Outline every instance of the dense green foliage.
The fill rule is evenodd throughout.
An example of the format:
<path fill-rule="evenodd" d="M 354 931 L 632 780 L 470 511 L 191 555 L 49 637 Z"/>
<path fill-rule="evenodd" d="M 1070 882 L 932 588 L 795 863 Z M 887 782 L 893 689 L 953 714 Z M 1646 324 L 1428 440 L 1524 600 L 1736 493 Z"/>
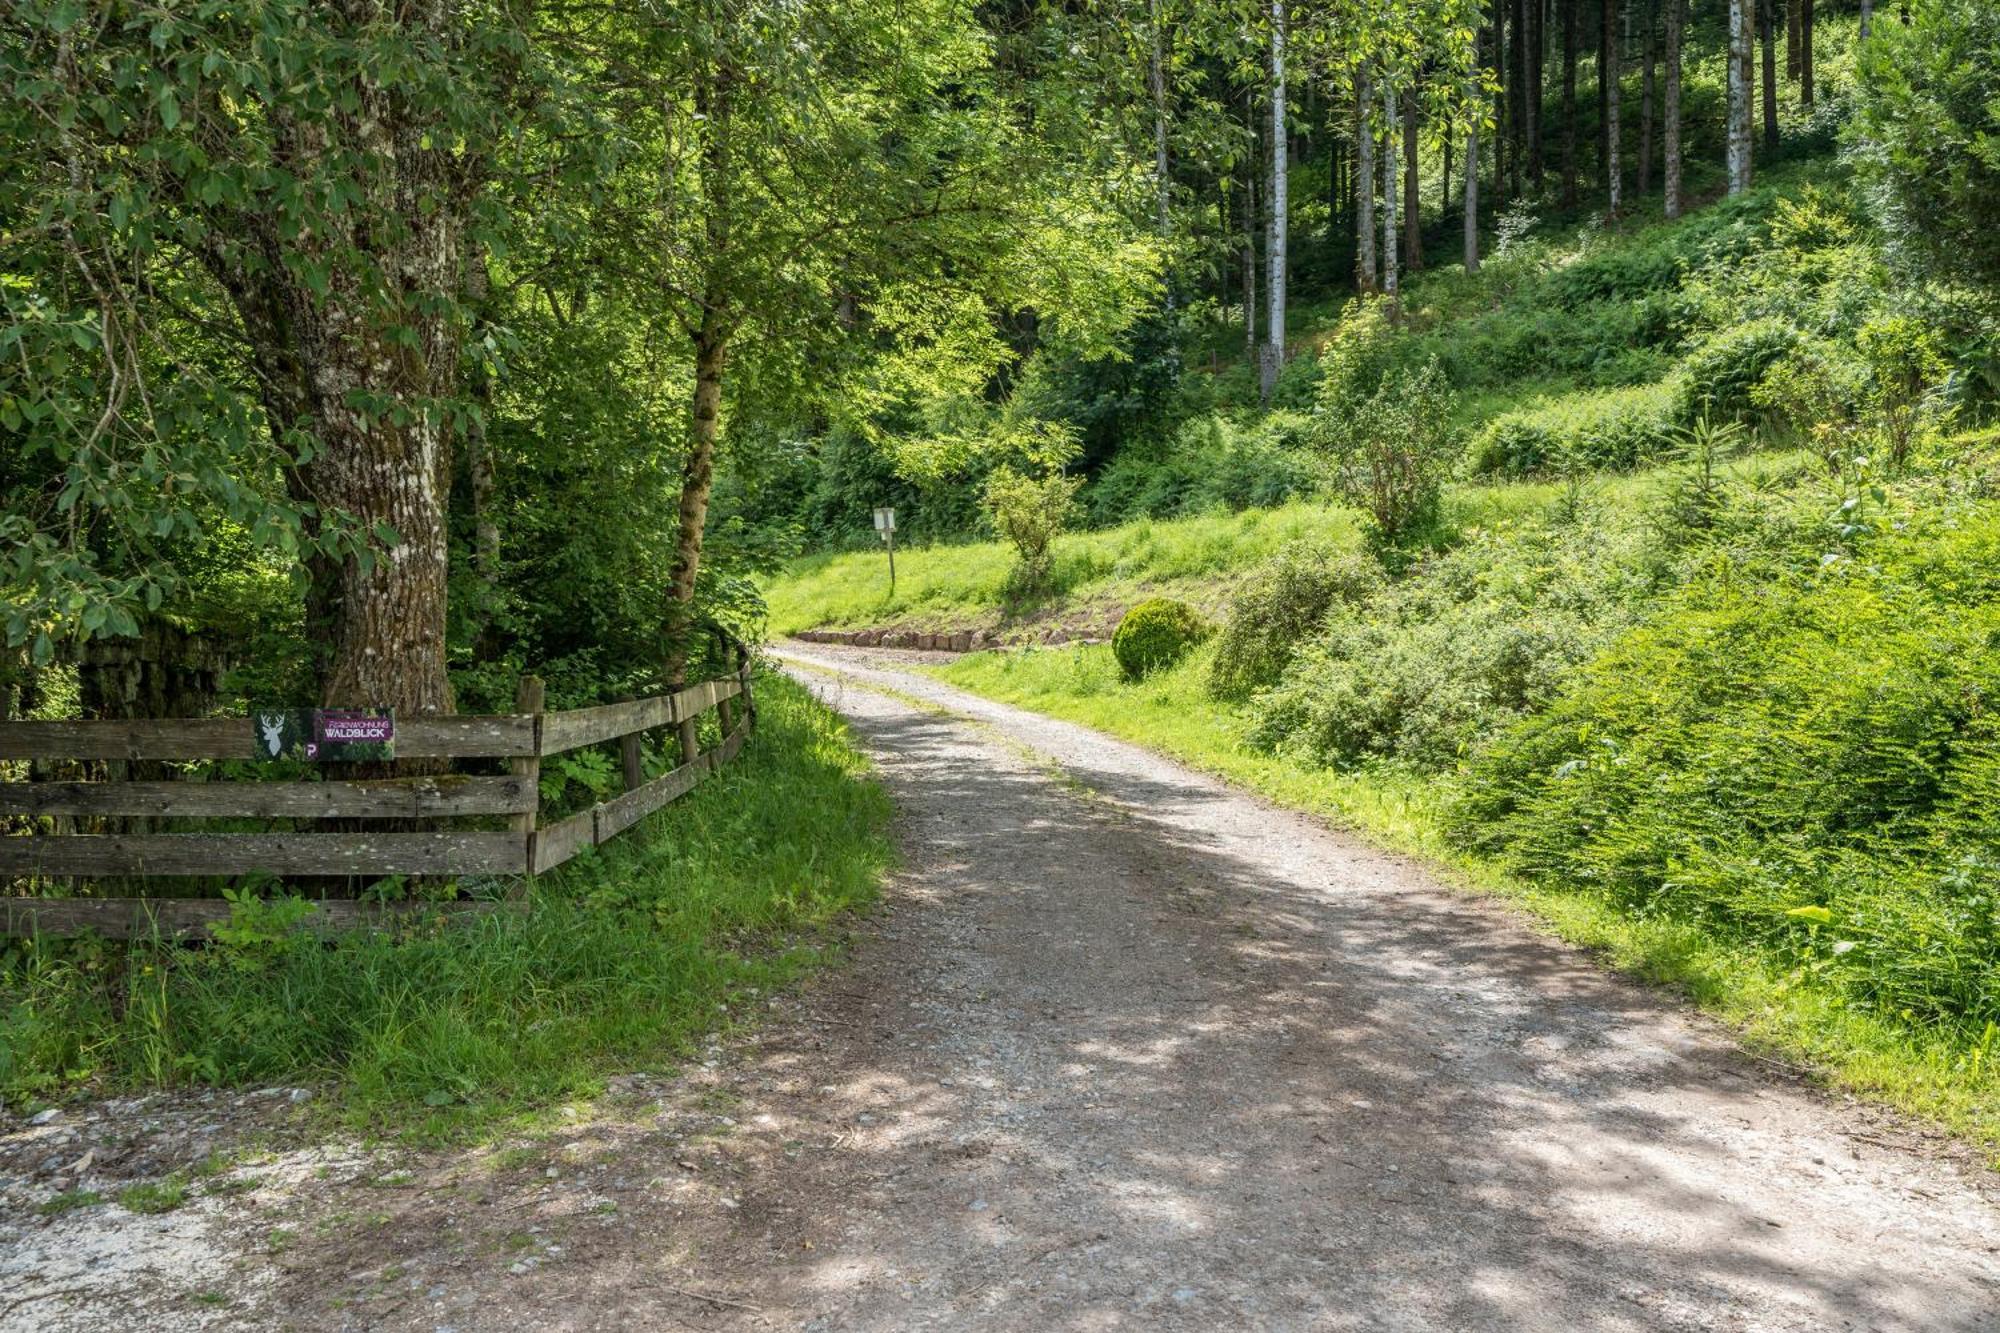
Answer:
<path fill-rule="evenodd" d="M 1128 678 L 1136 680 L 1176 663 L 1209 634 L 1212 628 L 1188 604 L 1167 598 L 1152 598 L 1133 607 L 1121 618 L 1111 641 L 1113 655 Z"/>
<path fill-rule="evenodd" d="M 0 1090 L 11 1099 L 46 1100 L 83 1081 L 261 1083 L 334 1080 L 343 1112 L 359 1122 L 401 1121 L 443 1130 L 588 1090 L 613 1069 L 672 1060 L 717 1017 L 719 1004 L 779 982 L 816 958 L 823 927 L 872 896 L 889 856 L 885 801 L 839 723 L 800 688 L 773 675 L 758 681 L 759 732 L 739 761 L 632 833 L 538 881 L 527 912 L 500 911 L 471 923 L 416 926 L 402 936 L 354 935 L 329 948 L 291 932 L 253 897 L 221 944 L 197 951 L 167 941 L 118 951 L 105 945 L 11 942 L 0 956 Z"/>

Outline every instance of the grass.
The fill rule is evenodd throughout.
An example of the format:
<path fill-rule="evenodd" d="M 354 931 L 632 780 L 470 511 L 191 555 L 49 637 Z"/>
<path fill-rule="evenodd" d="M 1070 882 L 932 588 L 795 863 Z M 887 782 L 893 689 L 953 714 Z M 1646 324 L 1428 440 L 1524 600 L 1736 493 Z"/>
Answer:
<path fill-rule="evenodd" d="M 608 1072 L 668 1066 L 696 1042 L 827 956 L 840 918 L 873 898 L 891 856 L 887 802 L 840 722 L 796 685 L 772 674 L 759 681 L 759 733 L 738 761 L 628 835 L 536 882 L 526 913 L 496 913 L 466 924 L 345 938 L 331 948 L 297 937 L 254 948 L 191 949 L 143 941 L 124 949 L 86 940 L 15 944 L 0 968 L 0 1089 L 15 1101 L 136 1085 L 327 1083 L 315 1105 L 354 1128 L 436 1141 L 527 1120 L 560 1100 L 595 1095 Z"/>
<path fill-rule="evenodd" d="M 1384 767 L 1339 773 L 1249 745 L 1247 713 L 1208 698 L 1204 686 L 1210 652 L 1202 650 L 1178 667 L 1135 684 L 1123 680 L 1105 645 L 973 654 L 927 669 L 931 674 L 986 697 L 1079 723 L 1151 748 L 1285 805 L 1352 829 L 1383 846 L 1430 860 L 1462 887 L 1498 896 L 1523 907 L 1562 938 L 1592 950 L 1614 967 L 1682 990 L 1692 1001 L 1733 1025 L 1751 1047 L 1798 1062 L 1817 1077 L 1942 1124 L 1982 1149 L 2000 1169 L 2000 1068 L 1967 1066 L 1960 1048 L 1923 1032 L 1850 1010 L 1748 946 L 1720 942 L 1687 923 L 1630 917 L 1597 899 L 1554 886 L 1527 883 L 1449 845 L 1440 825 L 1447 781 Z"/>
<path fill-rule="evenodd" d="M 1171 520 L 1144 519 L 1100 530 L 1068 534 L 1057 541 L 1053 584 L 1042 598 L 1026 605 L 1010 599 L 1007 583 L 1015 556 L 1000 542 L 975 542 L 899 551 L 897 594 L 887 595 L 886 563 L 881 553 L 827 553 L 800 558 L 765 589 L 774 635 L 827 626 L 906 626 L 930 629 L 1000 629 L 1036 618 L 1096 607 L 1109 614 L 1151 596 L 1172 596 L 1218 613 L 1250 570 L 1289 542 L 1310 539 L 1340 549 L 1359 545 L 1361 528 L 1355 512 L 1337 501 L 1301 501 L 1277 509 L 1209 513 Z M 1452 524 L 1463 530 L 1546 510 L 1565 489 L 1560 481 L 1528 480 L 1454 485 L 1447 498 Z M 1593 496 L 1610 503 L 1629 502 L 1659 487 L 1675 469 L 1663 465 L 1626 474 L 1598 476 L 1588 483 Z M 1803 453 L 1765 452 L 1742 457 L 1723 470 L 1728 477 L 1787 471 L 1804 459 Z"/>
<path fill-rule="evenodd" d="M 129 1211 L 138 1214 L 161 1214 L 177 1210 L 187 1201 L 188 1191 L 187 1183 L 179 1177 L 169 1177 L 161 1181 L 141 1183 L 127 1188 L 117 1196 L 118 1203 Z"/>

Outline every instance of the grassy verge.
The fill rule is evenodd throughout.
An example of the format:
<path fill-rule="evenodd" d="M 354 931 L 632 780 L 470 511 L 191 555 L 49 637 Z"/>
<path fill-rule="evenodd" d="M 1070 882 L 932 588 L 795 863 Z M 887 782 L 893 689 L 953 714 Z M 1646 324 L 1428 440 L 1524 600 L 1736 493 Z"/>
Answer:
<path fill-rule="evenodd" d="M 1396 850 L 1423 856 L 1449 869 L 1458 883 L 1523 905 L 1564 939 L 1596 951 L 1615 967 L 1682 989 L 1694 1002 L 1736 1027 L 1753 1047 L 1797 1061 L 1829 1083 L 1867 1094 L 1941 1124 L 1983 1149 L 1992 1165 L 2000 1169 L 2000 1068 L 1967 1059 L 1963 1048 L 1840 1006 L 1834 997 L 1746 946 L 1719 941 L 1686 923 L 1634 918 L 1585 893 L 1526 883 L 1452 847 L 1441 833 L 1445 780 L 1413 777 L 1390 767 L 1338 773 L 1251 746 L 1246 715 L 1206 695 L 1207 652 L 1137 685 L 1122 681 L 1106 647 L 1096 646 L 972 655 L 927 670 L 980 695 L 1098 728 L 1240 784 L 1288 807 L 1323 816 Z"/>
<path fill-rule="evenodd" d="M 891 856 L 887 801 L 837 719 L 793 683 L 774 675 L 759 681 L 759 733 L 736 763 L 626 836 L 537 883 L 530 910 L 397 937 L 357 936 L 327 947 L 291 936 L 234 948 L 66 941 L 11 944 L 0 969 L 0 1090 L 14 1103 L 35 1103 L 80 1087 L 331 1082 L 333 1111 L 352 1125 L 428 1138 L 463 1134 L 593 1090 L 605 1073 L 667 1064 L 727 1020 L 732 1003 L 783 984 L 823 957 L 833 922 L 873 896 Z"/>

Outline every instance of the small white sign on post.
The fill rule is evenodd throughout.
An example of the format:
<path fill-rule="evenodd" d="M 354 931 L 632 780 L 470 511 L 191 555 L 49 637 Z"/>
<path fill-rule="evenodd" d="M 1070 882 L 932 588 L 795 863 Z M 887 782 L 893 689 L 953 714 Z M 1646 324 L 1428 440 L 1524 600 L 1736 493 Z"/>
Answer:
<path fill-rule="evenodd" d="M 877 507 L 873 509 L 874 527 L 884 542 L 888 552 L 890 597 L 894 597 L 895 577 L 894 544 L 895 516 L 894 507 Z"/>

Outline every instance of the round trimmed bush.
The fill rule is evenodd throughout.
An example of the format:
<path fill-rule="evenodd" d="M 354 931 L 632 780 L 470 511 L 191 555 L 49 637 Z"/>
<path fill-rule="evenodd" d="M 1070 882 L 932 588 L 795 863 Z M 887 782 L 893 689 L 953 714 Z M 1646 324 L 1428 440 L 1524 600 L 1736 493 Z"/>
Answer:
<path fill-rule="evenodd" d="M 1137 681 L 1156 669 L 1172 665 L 1183 657 L 1209 634 L 1209 626 L 1194 609 L 1182 602 L 1164 598 L 1157 598 L 1140 603 L 1129 610 L 1118 625 L 1112 640 L 1113 653 L 1126 677 Z"/>

